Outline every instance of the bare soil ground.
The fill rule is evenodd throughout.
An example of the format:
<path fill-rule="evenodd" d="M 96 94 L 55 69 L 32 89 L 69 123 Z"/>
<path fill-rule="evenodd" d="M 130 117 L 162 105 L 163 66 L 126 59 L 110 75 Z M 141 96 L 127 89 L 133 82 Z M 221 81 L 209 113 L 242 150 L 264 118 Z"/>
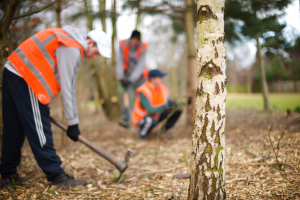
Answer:
<path fill-rule="evenodd" d="M 119 175 L 118 170 L 112 165 L 79 142 L 75 143 L 68 139 L 66 148 L 61 146 L 61 131 L 53 125 L 54 140 L 57 153 L 63 161 L 62 165 L 66 172 L 77 178 L 84 178 L 88 180 L 88 185 L 70 188 L 50 187 L 44 174 L 38 166 L 28 144 L 24 144 L 22 151 L 22 162 L 18 169 L 20 174 L 31 179 L 29 184 L 9 187 L 0 190 L 0 199 L 187 199 L 189 179 L 173 179 L 174 174 L 189 173 L 189 159 L 191 147 L 191 128 L 185 127 L 185 119 L 183 115 L 178 123 L 171 131 L 176 137 L 172 140 L 167 140 L 164 136 L 161 140 L 155 136 L 155 132 L 151 134 L 148 141 L 141 141 L 137 139 L 136 134 L 120 127 L 116 123 L 107 121 L 100 112 L 91 111 L 87 106 L 80 108 L 80 127 L 83 135 L 95 144 L 120 159 L 124 159 L 127 147 L 133 149 L 134 154 L 130 161 L 129 166 L 119 183 L 113 183 L 114 179 Z M 269 138 L 269 129 L 274 123 L 270 139 L 276 148 L 281 133 L 287 125 L 300 115 L 295 113 L 290 118 L 286 118 L 286 113 L 280 111 L 264 112 L 260 110 L 250 109 L 238 110 L 229 108 L 226 112 L 226 190 L 228 199 L 300 199 L 300 120 L 295 121 L 287 130 L 280 141 L 278 159 L 282 165 L 278 165 Z M 54 110 L 51 115 L 59 117 L 59 110 Z"/>

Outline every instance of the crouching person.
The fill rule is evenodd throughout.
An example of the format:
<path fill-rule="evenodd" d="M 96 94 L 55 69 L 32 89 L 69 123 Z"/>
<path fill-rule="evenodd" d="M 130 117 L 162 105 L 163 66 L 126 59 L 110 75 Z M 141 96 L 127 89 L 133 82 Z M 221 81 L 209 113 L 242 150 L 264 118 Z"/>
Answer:
<path fill-rule="evenodd" d="M 169 97 L 169 93 L 167 88 L 162 82 L 165 74 L 158 70 L 150 70 L 148 77 L 148 81 L 141 85 L 136 91 L 136 95 L 137 95 L 136 99 L 134 103 L 134 108 L 132 114 L 132 120 L 135 127 L 140 126 L 139 137 L 140 139 L 145 140 L 147 135 L 153 127 L 155 127 L 157 124 L 165 119 L 171 111 L 171 106 L 176 105 Z M 182 112 L 181 110 L 176 110 L 168 120 L 166 124 L 165 131 L 171 128 L 176 122 L 180 116 Z"/>

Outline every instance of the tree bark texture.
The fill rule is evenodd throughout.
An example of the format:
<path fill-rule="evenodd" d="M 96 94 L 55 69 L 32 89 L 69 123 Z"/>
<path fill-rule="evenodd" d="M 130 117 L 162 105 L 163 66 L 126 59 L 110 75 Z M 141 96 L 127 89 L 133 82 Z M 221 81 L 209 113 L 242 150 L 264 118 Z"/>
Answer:
<path fill-rule="evenodd" d="M 94 80 L 97 90 L 100 102 L 102 106 L 104 112 L 107 117 L 109 116 L 110 111 L 110 107 L 109 105 L 110 101 L 107 101 L 106 97 L 108 96 L 107 93 L 108 93 L 105 86 L 106 80 L 105 81 L 105 76 L 107 76 L 106 71 L 106 66 L 105 68 L 104 66 L 102 70 L 99 69 L 95 60 L 91 60 L 90 62 L 90 66 L 93 71 L 93 76 Z M 84 5 L 87 21 L 88 29 L 91 30 L 93 29 L 93 20 L 92 16 L 91 5 L 89 1 L 88 0 L 84 0 Z M 102 24 L 103 30 L 105 33 L 106 26 Z M 103 65 L 103 61 L 101 56 L 100 61 L 102 67 Z M 100 4 L 99 8 L 102 9 L 103 5 L 101 6 Z M 103 2 L 99 0 L 99 4 L 101 2 Z M 102 10 L 98 11 L 101 12 Z M 102 19 L 101 22 L 103 22 Z"/>
<path fill-rule="evenodd" d="M 2 108 L 2 76 L 5 62 L 8 55 L 9 50 L 7 46 L 7 34 L 10 26 L 14 17 L 16 11 L 22 0 L 15 0 L 8 3 L 6 3 L 4 9 L 4 13 L 0 21 L 0 149 L 2 149 L 2 139 L 3 127 Z"/>
<path fill-rule="evenodd" d="M 112 24 L 112 37 L 111 35 L 112 43 L 112 48 L 111 67 L 111 77 L 112 75 L 111 84 L 111 89 L 112 87 L 110 98 L 112 105 L 113 103 L 113 107 L 112 118 L 114 118 L 120 116 L 120 103 L 118 103 L 117 86 L 116 71 L 115 73 L 116 67 L 116 57 L 115 46 L 115 42 L 117 38 L 117 29 L 116 24 L 117 20 L 116 13 L 116 0 L 113 0 L 112 3 L 112 14 L 111 18 Z"/>
<path fill-rule="evenodd" d="M 224 22 L 224 18 L 225 0 L 197 0 L 197 69 L 198 79 L 196 95 L 195 118 L 194 128 L 192 136 L 192 150 L 190 166 L 191 174 L 188 198 L 189 200 L 226 199 L 225 182 L 225 102 L 227 93 L 226 86 L 226 77 L 225 73 L 226 67 L 226 54 L 225 45 Z"/>
<path fill-rule="evenodd" d="M 61 0 L 58 0 L 57 2 L 56 15 L 57 23 L 57 27 L 61 28 L 62 27 L 61 24 L 61 13 L 62 9 L 61 6 Z"/>
<path fill-rule="evenodd" d="M 257 44 L 257 54 L 258 62 L 260 70 L 261 82 L 262 91 L 264 103 L 264 108 L 265 110 L 269 110 L 270 109 L 270 105 L 268 97 L 268 90 L 266 78 L 265 70 L 262 57 L 261 50 L 261 46 L 259 40 L 259 36 L 257 36 L 255 37 Z"/>
<path fill-rule="evenodd" d="M 137 31 L 139 27 L 140 28 L 141 15 L 140 10 L 140 4 L 141 0 L 138 0 L 138 10 L 136 18 L 136 23 L 135 28 Z"/>
<path fill-rule="evenodd" d="M 250 93 L 248 94 L 252 93 L 252 71 L 253 70 L 249 69 L 247 75 L 247 93 Z"/>
<path fill-rule="evenodd" d="M 58 0 L 57 3 L 56 9 L 56 13 L 57 27 L 61 28 L 62 27 L 61 22 L 61 13 L 62 9 L 61 5 L 62 1 L 61 3 L 62 0 Z M 62 95 L 60 96 L 61 102 L 61 109 L 62 123 L 66 124 L 67 122 L 65 118 L 63 104 L 63 99 Z M 67 136 L 65 132 L 66 131 L 61 131 L 61 144 L 62 146 L 66 146 L 67 142 Z"/>
<path fill-rule="evenodd" d="M 277 81 L 278 93 L 282 93 L 282 87 L 281 82 L 281 78 L 278 78 Z"/>
<path fill-rule="evenodd" d="M 92 30 L 93 28 L 93 21 L 92 17 L 91 6 L 88 1 L 89 0 L 84 0 L 84 7 L 87 20 L 87 25 L 89 30 Z"/>
<path fill-rule="evenodd" d="M 99 4 L 99 12 L 101 13 L 100 20 L 101 18 L 102 29 L 105 33 L 106 31 L 106 12 L 105 14 L 106 8 L 106 0 L 98 0 Z"/>
<path fill-rule="evenodd" d="M 193 0 L 186 0 L 186 7 L 185 20 L 186 30 L 188 45 L 188 76 L 187 89 L 188 93 L 195 93 L 197 85 L 197 70 L 196 57 L 196 53 L 194 37 L 194 5 Z M 192 98 L 191 105 L 188 105 L 187 112 L 187 124 L 192 125 L 194 121 L 195 98 Z"/>
<path fill-rule="evenodd" d="M 293 79 L 294 87 L 294 92 L 297 93 L 298 92 L 297 79 L 295 79 L 294 81 Z"/>
<path fill-rule="evenodd" d="M 112 17 L 113 35 L 112 33 L 112 66 L 108 66 L 106 58 L 105 58 L 101 56 L 101 70 L 100 74 L 101 80 L 100 79 L 101 88 L 103 92 L 103 96 L 99 96 L 103 99 L 100 102 L 102 103 L 102 107 L 108 119 L 113 119 L 119 117 L 119 106 L 117 102 L 117 90 L 116 86 L 115 69 L 115 64 L 114 39 L 116 36 L 116 16 L 114 15 L 116 11 L 115 10 L 115 5 L 113 5 L 112 9 L 114 13 Z M 102 14 L 107 12 L 106 11 L 106 0 L 98 0 L 99 4 L 99 11 L 101 14 L 101 22 L 103 31 L 106 32 L 106 14 Z"/>

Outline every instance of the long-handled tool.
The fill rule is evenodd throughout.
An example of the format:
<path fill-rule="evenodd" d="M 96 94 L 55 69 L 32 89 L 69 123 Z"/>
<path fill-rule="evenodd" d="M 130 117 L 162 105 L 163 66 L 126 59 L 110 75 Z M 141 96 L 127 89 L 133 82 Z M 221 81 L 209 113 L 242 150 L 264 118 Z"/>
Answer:
<path fill-rule="evenodd" d="M 96 146 L 88 140 L 82 136 L 80 135 L 79 134 L 78 139 L 79 141 L 84 144 L 92 150 L 108 161 L 116 167 L 120 172 L 120 174 L 118 178 L 117 177 L 117 181 L 119 180 L 122 174 L 126 170 L 128 165 L 127 164 L 132 156 L 133 152 L 134 151 L 129 148 L 128 147 L 127 152 L 124 161 L 119 160 L 102 149 Z M 51 121 L 60 128 L 65 131 L 67 131 L 67 127 L 63 124 L 54 118 L 50 116 Z"/>

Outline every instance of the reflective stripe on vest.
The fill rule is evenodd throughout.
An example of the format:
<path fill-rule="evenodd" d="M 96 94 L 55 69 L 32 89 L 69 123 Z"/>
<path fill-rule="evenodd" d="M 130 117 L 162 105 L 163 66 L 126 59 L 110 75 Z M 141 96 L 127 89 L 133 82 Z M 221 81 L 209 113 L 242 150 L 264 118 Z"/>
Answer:
<path fill-rule="evenodd" d="M 143 93 L 146 97 L 150 103 L 152 107 L 158 107 L 166 104 L 168 100 L 169 96 L 168 90 L 165 85 L 161 84 L 162 85 L 158 85 L 156 90 L 152 87 L 149 81 L 147 81 L 141 86 L 137 89 L 137 97 L 134 103 L 134 108 L 132 114 L 132 122 L 137 123 L 141 120 L 146 116 L 148 115 L 148 111 L 142 108 L 141 104 L 141 100 L 139 94 L 139 93 Z M 151 114 L 151 115 L 154 119 L 158 120 L 159 116 L 160 113 L 154 113 L 156 114 Z"/>
<path fill-rule="evenodd" d="M 60 90 L 60 87 L 58 83 L 58 74 L 56 57 L 54 55 L 55 50 L 59 47 L 59 44 L 80 49 L 81 53 L 81 57 L 83 58 L 84 54 L 82 46 L 67 33 L 60 28 L 49 28 L 37 33 L 23 42 L 8 58 L 17 71 L 21 74 L 23 78 L 32 90 L 40 102 L 45 105 L 51 102 L 51 101 L 57 94 Z"/>
<path fill-rule="evenodd" d="M 126 40 L 122 40 L 120 43 L 120 46 L 123 52 L 123 67 L 124 71 L 128 69 L 129 55 L 130 48 L 128 42 Z M 148 45 L 147 43 L 142 43 L 141 45 L 137 47 L 136 52 L 136 54 L 137 62 L 140 58 L 143 51 L 144 52 L 146 49 Z M 143 74 L 143 78 L 147 78 L 148 76 L 149 70 L 145 67 Z"/>

